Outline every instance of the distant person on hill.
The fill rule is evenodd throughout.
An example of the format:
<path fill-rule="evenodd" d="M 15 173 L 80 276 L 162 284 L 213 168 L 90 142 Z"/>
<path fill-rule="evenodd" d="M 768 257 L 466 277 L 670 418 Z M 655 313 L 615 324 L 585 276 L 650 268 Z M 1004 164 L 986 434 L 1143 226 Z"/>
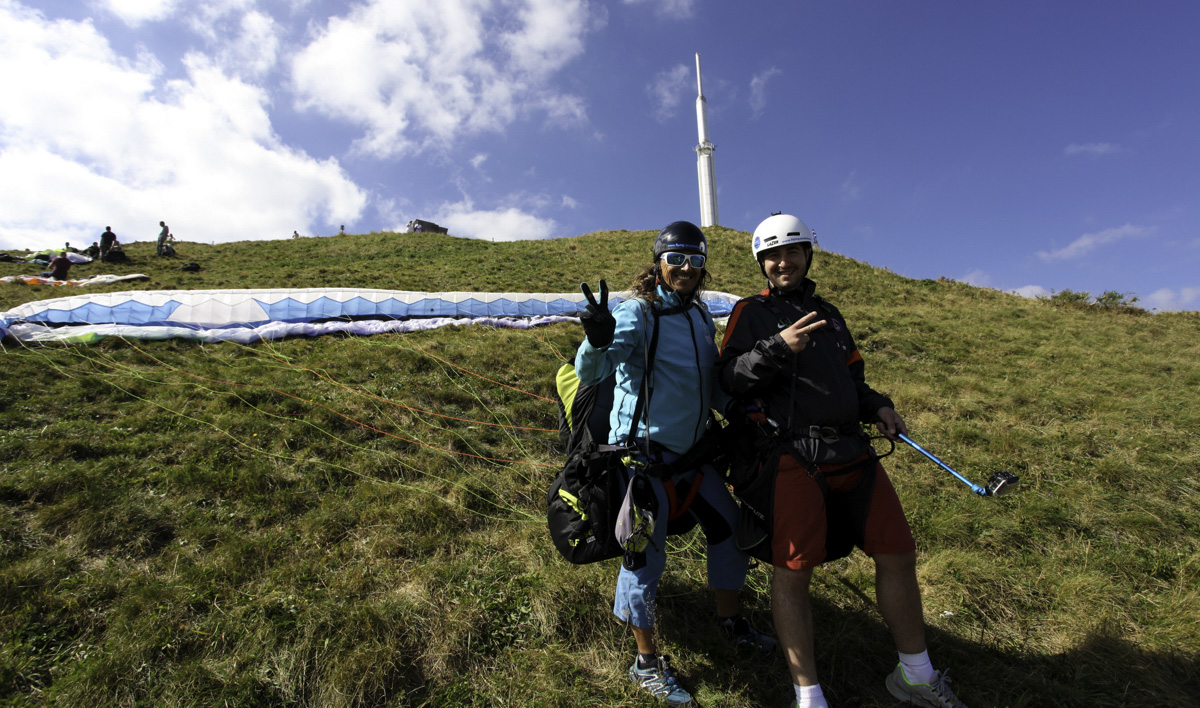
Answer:
<path fill-rule="evenodd" d="M 67 257 L 67 250 L 62 250 L 60 254 L 52 259 L 49 264 L 50 270 L 42 276 L 46 277 L 50 277 L 55 280 L 64 281 L 69 279 L 68 273 L 72 263 Z"/>
<path fill-rule="evenodd" d="M 103 262 L 107 254 L 117 239 L 116 234 L 112 231 L 111 226 L 106 226 L 105 230 L 102 234 L 100 240 L 100 258 Z"/>
<path fill-rule="evenodd" d="M 299 238 L 300 236 L 297 230 L 294 230 L 292 237 L 293 238 Z"/>
<path fill-rule="evenodd" d="M 97 242 L 93 242 L 93 244 L 83 251 L 84 255 L 86 255 L 90 258 L 95 259 L 99 256 L 99 246 Z"/>
<path fill-rule="evenodd" d="M 162 221 L 160 221 L 161 230 L 157 240 L 157 244 L 156 255 L 161 256 L 163 255 L 163 248 L 170 233 L 169 227 Z"/>
<path fill-rule="evenodd" d="M 718 363 L 721 387 L 745 410 L 746 449 L 761 451 L 751 464 L 735 464 L 730 478 L 745 504 L 768 520 L 760 530 L 766 540 L 751 552 L 773 564 L 772 613 L 793 681 L 798 708 L 824 708 L 828 705 L 818 682 L 809 587 L 815 566 L 848 555 L 856 545 L 875 561 L 877 603 L 899 653 L 899 663 L 884 683 L 896 699 L 921 706 L 961 708 L 944 672 L 934 671 L 927 652 L 913 536 L 896 493 L 861 425 L 872 423 L 890 440 L 908 431 L 890 399 L 872 389 L 865 381 L 864 362 L 839 310 L 814 294 L 816 284 L 807 277 L 813 254 L 813 232 L 797 217 L 778 213 L 763 221 L 752 235 L 752 250 L 770 285 L 761 294 L 741 300 L 730 315 Z"/>
<path fill-rule="evenodd" d="M 777 642 L 759 633 L 740 612 L 738 594 L 745 581 L 749 559 L 735 544 L 738 509 L 723 480 L 712 465 L 705 435 L 712 407 L 722 411 L 727 399 L 716 383 L 715 324 L 699 296 L 708 277 L 706 235 L 692 223 L 681 221 L 665 226 L 653 243 L 654 264 L 645 267 L 632 284 L 634 296 L 608 311 L 606 284 L 601 280 L 601 303 L 585 288 L 589 313 L 582 318 L 586 335 L 576 354 L 575 369 L 582 385 L 596 384 L 616 372 L 608 443 L 628 445 L 630 484 L 643 491 L 645 504 L 654 510 L 655 521 L 642 542 L 644 550 L 625 545 L 626 555 L 618 576 L 613 613 L 632 628 L 638 654 L 628 672 L 633 683 L 672 706 L 694 706 L 693 699 L 659 651 L 654 635 L 657 590 L 667 559 L 668 512 L 679 510 L 670 500 L 668 488 L 683 499 L 693 484 L 699 490 L 686 512 L 700 524 L 707 540 L 707 584 L 715 590 L 718 625 L 735 644 L 770 653 Z M 652 390 L 643 400 L 645 416 L 635 414 L 648 365 Z M 701 458 L 682 470 L 668 467 L 689 452 Z"/>
<path fill-rule="evenodd" d="M 129 259 L 119 242 L 114 241 L 103 260 L 107 263 L 128 263 Z"/>
<path fill-rule="evenodd" d="M 340 228 L 339 233 L 340 235 L 344 235 L 345 233 L 345 229 L 344 225 L 341 225 Z"/>

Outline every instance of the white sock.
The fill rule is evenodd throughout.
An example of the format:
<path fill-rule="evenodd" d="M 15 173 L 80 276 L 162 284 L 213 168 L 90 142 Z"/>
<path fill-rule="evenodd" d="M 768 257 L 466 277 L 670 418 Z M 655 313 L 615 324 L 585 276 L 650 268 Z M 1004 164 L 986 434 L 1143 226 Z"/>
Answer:
<path fill-rule="evenodd" d="M 824 697 L 820 684 L 809 686 L 794 685 L 797 704 L 797 708 L 830 708 Z"/>
<path fill-rule="evenodd" d="M 927 650 L 917 654 L 907 654 L 898 652 L 900 665 L 902 665 L 905 676 L 911 684 L 929 683 L 933 679 L 934 671 Z"/>

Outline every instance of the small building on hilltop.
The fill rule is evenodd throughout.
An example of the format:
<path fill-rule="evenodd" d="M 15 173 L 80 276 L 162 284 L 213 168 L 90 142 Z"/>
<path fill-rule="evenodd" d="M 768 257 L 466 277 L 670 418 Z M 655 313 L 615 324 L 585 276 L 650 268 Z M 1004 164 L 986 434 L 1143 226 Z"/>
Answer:
<path fill-rule="evenodd" d="M 407 233 L 419 232 L 448 233 L 448 229 L 440 226 L 433 222 L 417 219 L 410 221 L 407 225 Z"/>

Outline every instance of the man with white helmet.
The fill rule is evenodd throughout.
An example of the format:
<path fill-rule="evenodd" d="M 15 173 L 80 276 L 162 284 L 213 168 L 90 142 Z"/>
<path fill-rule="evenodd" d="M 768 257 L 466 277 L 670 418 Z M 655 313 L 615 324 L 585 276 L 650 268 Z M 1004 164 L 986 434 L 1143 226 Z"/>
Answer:
<path fill-rule="evenodd" d="M 721 387 L 747 405 L 746 464 L 735 467 L 732 482 L 749 513 L 738 543 L 774 566 L 772 585 L 773 612 L 779 641 L 785 652 L 799 708 L 828 707 L 817 677 L 809 586 L 814 567 L 849 554 L 856 545 L 875 560 L 877 602 L 899 652 L 899 666 L 885 679 L 888 690 L 897 698 L 919 706 L 962 708 L 944 672 L 933 670 L 926 648 L 913 538 L 898 497 L 861 425 L 872 423 L 889 439 L 908 431 L 890 399 L 872 389 L 865 381 L 863 360 L 839 310 L 814 294 L 816 284 L 808 278 L 815 236 L 803 221 L 792 215 L 774 214 L 754 230 L 752 250 L 770 286 L 760 294 L 740 301 L 729 318 L 718 364 Z"/>

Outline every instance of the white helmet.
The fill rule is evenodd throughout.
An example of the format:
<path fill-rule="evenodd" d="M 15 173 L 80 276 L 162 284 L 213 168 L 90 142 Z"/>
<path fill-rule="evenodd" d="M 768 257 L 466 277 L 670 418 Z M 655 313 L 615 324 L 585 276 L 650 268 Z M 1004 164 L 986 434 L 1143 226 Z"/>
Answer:
<path fill-rule="evenodd" d="M 755 258 L 761 262 L 760 254 L 776 247 L 799 243 L 816 244 L 816 238 L 814 233 L 805 223 L 795 216 L 780 213 L 776 213 L 761 222 L 753 233 L 752 248 Z"/>

